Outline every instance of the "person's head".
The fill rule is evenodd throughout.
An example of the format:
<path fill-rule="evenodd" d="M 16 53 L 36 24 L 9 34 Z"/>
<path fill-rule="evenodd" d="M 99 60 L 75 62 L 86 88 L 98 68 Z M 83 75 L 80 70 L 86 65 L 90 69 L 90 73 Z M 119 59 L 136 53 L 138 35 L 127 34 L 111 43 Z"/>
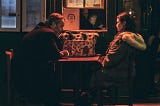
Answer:
<path fill-rule="evenodd" d="M 129 31 L 134 32 L 135 30 L 135 22 L 134 17 L 131 17 L 133 16 L 128 13 L 130 12 L 123 12 L 119 14 L 116 19 L 116 27 L 118 32 Z"/>
<path fill-rule="evenodd" d="M 97 15 L 93 14 L 88 16 L 88 21 L 93 25 L 96 23 L 97 19 Z"/>
<path fill-rule="evenodd" d="M 64 18 L 61 14 L 57 13 L 51 13 L 48 18 L 47 23 L 50 27 L 52 29 L 56 32 L 54 33 L 58 33 L 57 34 L 62 32 L 63 31 L 64 23 L 64 19 L 63 21 Z"/>

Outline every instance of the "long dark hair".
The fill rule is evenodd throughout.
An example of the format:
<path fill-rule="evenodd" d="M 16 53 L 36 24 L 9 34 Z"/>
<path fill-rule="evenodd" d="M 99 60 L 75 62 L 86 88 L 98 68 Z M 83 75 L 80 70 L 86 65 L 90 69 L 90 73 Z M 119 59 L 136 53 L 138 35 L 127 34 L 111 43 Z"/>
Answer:
<path fill-rule="evenodd" d="M 119 18 L 120 22 L 122 22 L 126 21 L 125 31 L 128 31 L 135 32 L 135 26 L 136 28 L 135 21 L 135 17 L 132 15 L 128 13 L 130 12 L 123 12 L 121 13 L 116 17 Z"/>

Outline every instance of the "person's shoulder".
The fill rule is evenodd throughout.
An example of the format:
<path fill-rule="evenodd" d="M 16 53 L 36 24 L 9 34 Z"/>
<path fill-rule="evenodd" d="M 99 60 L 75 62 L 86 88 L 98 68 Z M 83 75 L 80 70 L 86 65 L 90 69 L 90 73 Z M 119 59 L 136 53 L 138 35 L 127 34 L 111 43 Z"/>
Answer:
<path fill-rule="evenodd" d="M 132 32 L 123 32 L 119 34 L 122 36 L 122 40 L 125 41 L 133 37 L 134 33 Z"/>
<path fill-rule="evenodd" d="M 143 35 L 141 35 L 137 33 L 129 32 L 123 32 L 121 36 L 122 36 L 122 40 L 129 44 L 130 45 L 136 48 L 137 49 L 142 50 L 146 50 L 146 45 L 144 40 L 142 36 Z"/>
<path fill-rule="evenodd" d="M 48 27 L 42 27 L 41 30 L 45 32 L 49 32 L 54 33 L 54 30 Z"/>
<path fill-rule="evenodd" d="M 45 22 L 40 22 L 40 24 L 39 22 L 33 30 L 34 31 L 35 30 L 39 30 L 41 32 L 50 32 L 54 33 L 54 30 L 49 27 Z"/>

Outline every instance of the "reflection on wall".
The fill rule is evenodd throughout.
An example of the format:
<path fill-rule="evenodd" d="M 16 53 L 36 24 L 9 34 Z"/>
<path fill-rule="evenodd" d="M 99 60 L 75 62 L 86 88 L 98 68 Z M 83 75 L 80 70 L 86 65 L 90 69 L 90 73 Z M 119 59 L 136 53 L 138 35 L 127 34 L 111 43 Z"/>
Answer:
<path fill-rule="evenodd" d="M 88 9 L 81 9 L 80 12 L 80 29 L 84 29 L 93 30 L 97 29 L 98 30 L 105 30 L 106 28 L 106 14 L 104 14 L 105 12 L 105 10 Z"/>

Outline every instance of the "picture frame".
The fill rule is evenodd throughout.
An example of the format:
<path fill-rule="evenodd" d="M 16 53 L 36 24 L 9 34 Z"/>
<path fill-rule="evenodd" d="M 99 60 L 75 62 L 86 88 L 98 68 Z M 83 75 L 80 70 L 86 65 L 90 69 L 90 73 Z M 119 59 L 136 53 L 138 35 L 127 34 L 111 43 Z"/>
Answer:
<path fill-rule="evenodd" d="M 85 8 L 99 8 L 97 9 L 101 8 L 104 9 L 104 0 L 85 0 Z"/>
<path fill-rule="evenodd" d="M 79 25 L 80 21 L 79 22 L 80 18 L 79 20 L 80 15 L 79 12 L 80 10 L 79 9 L 75 9 L 74 7 L 74 9 L 66 8 L 63 10 L 64 21 L 65 25 L 64 23 L 64 30 L 78 30 L 79 29 Z"/>
<path fill-rule="evenodd" d="M 66 0 L 66 7 L 69 8 L 83 8 L 84 6 L 84 0 Z"/>

